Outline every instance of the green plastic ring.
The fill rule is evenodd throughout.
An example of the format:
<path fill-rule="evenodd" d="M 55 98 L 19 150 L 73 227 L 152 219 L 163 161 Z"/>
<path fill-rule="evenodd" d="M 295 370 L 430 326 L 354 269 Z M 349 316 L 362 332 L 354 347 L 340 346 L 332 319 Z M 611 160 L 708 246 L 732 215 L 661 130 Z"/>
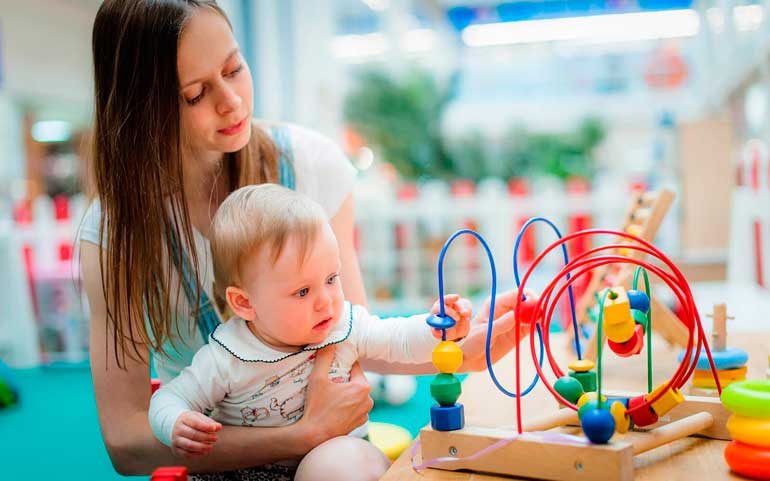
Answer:
<path fill-rule="evenodd" d="M 770 380 L 762 379 L 754 379 L 733 383 L 728 386 L 722 391 L 721 398 L 722 402 L 728 410 L 738 415 L 753 418 L 770 418 Z"/>

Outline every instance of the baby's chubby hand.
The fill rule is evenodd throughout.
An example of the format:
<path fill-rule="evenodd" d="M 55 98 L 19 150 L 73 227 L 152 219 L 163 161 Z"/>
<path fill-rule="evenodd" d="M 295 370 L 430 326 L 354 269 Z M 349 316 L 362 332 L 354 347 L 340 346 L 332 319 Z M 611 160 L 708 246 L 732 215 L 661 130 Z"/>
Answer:
<path fill-rule="evenodd" d="M 215 433 L 222 429 L 222 425 L 202 413 L 193 411 L 186 411 L 179 415 L 173 427 L 171 449 L 177 455 L 187 458 L 206 455 L 211 451 L 217 440 L 217 436 Z"/>
<path fill-rule="evenodd" d="M 444 295 L 444 303 L 445 315 L 447 315 L 456 321 L 455 326 L 446 330 L 446 340 L 458 340 L 463 338 L 468 335 L 470 328 L 470 322 L 472 314 L 472 304 L 468 299 L 462 298 L 457 294 Z M 431 310 L 431 314 L 437 315 L 440 311 L 440 300 L 436 300 Z M 442 339 L 442 330 L 434 328 L 432 333 L 437 339 Z"/>

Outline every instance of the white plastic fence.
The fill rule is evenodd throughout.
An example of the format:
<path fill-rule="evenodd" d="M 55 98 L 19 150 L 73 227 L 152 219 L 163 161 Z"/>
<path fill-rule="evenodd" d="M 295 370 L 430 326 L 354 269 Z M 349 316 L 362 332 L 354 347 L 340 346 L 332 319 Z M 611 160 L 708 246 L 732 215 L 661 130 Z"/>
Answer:
<path fill-rule="evenodd" d="M 398 187 L 363 179 L 356 189 L 356 242 L 365 284 L 373 312 L 384 314 L 412 313 L 428 309 L 437 294 L 437 262 L 440 250 L 447 238 L 458 229 L 470 228 L 480 233 L 487 241 L 495 259 L 500 290 L 514 286 L 512 257 L 516 235 L 524 222 L 532 216 L 546 217 L 557 225 L 563 234 L 590 227 L 619 228 L 627 207 L 630 192 L 625 185 L 615 184 L 593 190 L 564 188 L 561 184 L 536 184 L 531 193 L 519 184 L 510 186 L 492 181 L 479 184 L 431 182 L 419 186 L 405 185 Z M 30 212 L 19 211 L 0 219 L 0 257 L 5 267 L 0 274 L 0 357 L 17 366 L 57 362 L 77 363 L 87 359 L 88 339 L 88 310 L 78 283 L 75 237 L 85 206 L 85 198 L 76 197 L 67 202 L 42 197 L 35 200 Z M 444 271 L 446 291 L 471 296 L 488 293 L 491 285 L 487 256 L 481 245 L 468 235 L 454 242 L 445 259 Z M 519 254 L 522 268 L 556 237 L 550 228 L 539 224 L 523 242 Z M 546 278 L 550 278 L 562 264 L 561 253 L 557 251 L 545 260 Z M 670 252 L 677 248 L 677 241 L 662 231 L 659 236 L 661 247 Z M 581 251 L 591 247 L 586 245 L 573 247 Z"/>
<path fill-rule="evenodd" d="M 728 280 L 733 283 L 753 283 L 765 288 L 770 287 L 770 159 L 767 142 L 763 140 L 753 139 L 745 144 L 736 159 L 736 186 L 732 194 L 730 248 L 728 262 Z"/>

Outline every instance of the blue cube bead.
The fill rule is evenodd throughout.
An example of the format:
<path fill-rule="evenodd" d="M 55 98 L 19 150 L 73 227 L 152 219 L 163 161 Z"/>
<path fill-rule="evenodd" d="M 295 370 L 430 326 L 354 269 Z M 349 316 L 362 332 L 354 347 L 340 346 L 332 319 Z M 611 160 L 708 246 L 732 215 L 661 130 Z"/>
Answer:
<path fill-rule="evenodd" d="M 437 404 L 431 407 L 430 412 L 432 428 L 437 431 L 450 431 L 460 429 L 464 427 L 464 410 L 463 405 L 458 403 L 452 406 L 441 406 Z"/>

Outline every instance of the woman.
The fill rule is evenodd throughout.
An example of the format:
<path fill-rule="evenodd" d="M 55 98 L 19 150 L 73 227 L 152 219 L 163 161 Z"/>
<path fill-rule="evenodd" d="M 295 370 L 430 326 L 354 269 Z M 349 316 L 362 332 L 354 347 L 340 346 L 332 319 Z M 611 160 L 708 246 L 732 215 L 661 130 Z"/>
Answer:
<path fill-rule="evenodd" d="M 321 373 L 310 381 L 303 419 L 290 426 L 270 429 L 229 427 L 222 430 L 213 455 L 200 459 L 178 459 L 152 436 L 147 417 L 150 393 L 150 359 L 163 382 L 172 379 L 192 358 L 218 320 L 213 293 L 213 275 L 207 238 L 212 218 L 223 198 L 241 185 L 278 182 L 308 194 L 325 208 L 341 245 L 343 291 L 354 303 L 367 303 L 353 246 L 352 168 L 335 144 L 316 133 L 294 126 L 273 126 L 252 119 L 252 85 L 250 72 L 233 37 L 228 20 L 213 0 L 106 0 L 99 9 L 93 27 L 95 94 L 93 172 L 98 198 L 88 210 L 81 231 L 81 272 L 91 311 L 91 361 L 93 381 L 102 434 L 115 469 L 122 474 L 144 474 L 159 466 L 185 463 L 192 471 L 221 471 L 265 464 L 276 460 L 302 457 L 312 446 L 350 431 L 364 421 L 373 403 L 360 367 L 355 368 L 349 384 L 334 384 Z M 486 309 L 481 311 L 466 343 L 466 370 L 483 369 Z M 495 324 L 494 352 L 497 359 L 513 347 L 511 304 L 515 297 L 511 292 L 500 300 L 508 313 Z M 320 352 L 318 365 L 329 365 L 334 351 Z M 406 372 L 405 367 L 374 366 L 386 372 Z M 421 372 L 433 372 L 432 366 L 422 366 Z"/>

